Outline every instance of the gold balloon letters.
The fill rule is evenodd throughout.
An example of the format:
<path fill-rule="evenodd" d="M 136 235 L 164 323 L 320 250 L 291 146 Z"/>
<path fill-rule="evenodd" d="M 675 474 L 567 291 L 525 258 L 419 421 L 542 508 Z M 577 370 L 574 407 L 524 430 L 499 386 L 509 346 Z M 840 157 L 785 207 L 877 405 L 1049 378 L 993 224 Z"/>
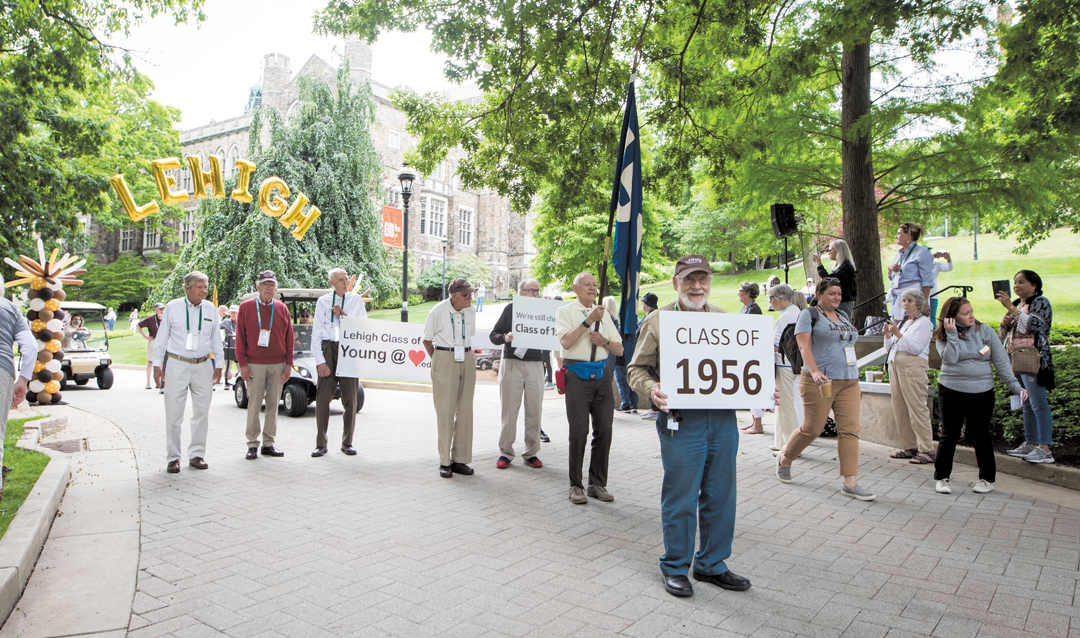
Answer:
<path fill-rule="evenodd" d="M 264 214 L 277 219 L 287 229 L 297 226 L 291 233 L 299 242 L 321 213 L 316 206 L 311 206 L 306 216 L 302 211 L 310 202 L 303 193 L 297 193 L 296 198 L 290 206 L 286 200 L 291 194 L 287 185 L 280 177 L 272 176 L 264 181 L 258 191 L 258 205 Z M 189 155 L 185 157 L 192 174 L 194 198 L 225 198 L 225 192 L 222 157 L 215 155 L 209 155 L 210 171 L 204 171 L 199 156 Z M 175 190 L 177 186 L 176 179 L 165 172 L 180 169 L 182 165 L 176 157 L 152 160 L 151 167 L 161 201 L 166 205 L 188 201 L 190 196 L 183 190 Z M 158 212 L 160 208 L 157 202 L 151 201 L 141 206 L 135 203 L 133 195 L 122 173 L 109 179 L 131 221 L 138 221 Z M 257 165 L 245 160 L 239 159 L 234 162 L 238 173 L 238 186 L 228 196 L 242 203 L 251 204 L 255 199 L 250 191 L 250 181 Z M 212 194 L 207 194 L 208 185 Z"/>

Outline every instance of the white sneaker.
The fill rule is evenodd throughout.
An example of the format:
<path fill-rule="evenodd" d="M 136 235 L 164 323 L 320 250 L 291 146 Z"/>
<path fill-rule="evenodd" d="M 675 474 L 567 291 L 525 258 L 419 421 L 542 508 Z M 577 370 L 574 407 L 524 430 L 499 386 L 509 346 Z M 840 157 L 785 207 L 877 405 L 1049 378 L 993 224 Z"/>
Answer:
<path fill-rule="evenodd" d="M 994 488 L 994 484 L 990 482 L 983 480 L 979 480 L 975 486 L 973 487 L 973 491 L 977 493 L 983 494 L 991 492 Z"/>
<path fill-rule="evenodd" d="M 949 485 L 949 479 L 941 479 L 936 481 L 935 492 L 942 494 L 951 494 L 952 491 Z"/>
<path fill-rule="evenodd" d="M 1011 456 L 1018 457 L 1023 457 L 1030 453 L 1037 446 L 1031 446 L 1025 440 L 1022 444 L 1015 448 L 1007 451 L 1006 454 Z"/>
<path fill-rule="evenodd" d="M 1031 452 L 1020 458 L 1030 463 L 1042 464 L 1047 463 L 1051 464 L 1055 462 L 1052 453 L 1042 449 L 1041 447 L 1035 447 Z"/>

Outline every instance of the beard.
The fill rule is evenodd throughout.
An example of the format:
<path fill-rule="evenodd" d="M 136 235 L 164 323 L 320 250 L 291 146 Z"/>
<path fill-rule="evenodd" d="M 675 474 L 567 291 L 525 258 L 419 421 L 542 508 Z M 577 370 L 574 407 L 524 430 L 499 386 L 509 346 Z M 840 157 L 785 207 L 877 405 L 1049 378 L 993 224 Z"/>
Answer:
<path fill-rule="evenodd" d="M 689 310 L 701 310 L 706 304 L 708 299 L 708 295 L 702 295 L 702 298 L 700 302 L 692 302 L 689 298 L 688 294 L 681 291 L 679 291 L 678 296 L 679 302 L 682 307 Z"/>

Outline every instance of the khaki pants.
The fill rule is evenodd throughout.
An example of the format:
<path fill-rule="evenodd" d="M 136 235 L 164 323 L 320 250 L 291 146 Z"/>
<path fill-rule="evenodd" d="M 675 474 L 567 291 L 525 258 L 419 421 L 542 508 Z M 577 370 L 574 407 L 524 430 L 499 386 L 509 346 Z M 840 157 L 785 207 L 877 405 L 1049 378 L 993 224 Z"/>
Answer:
<path fill-rule="evenodd" d="M 440 465 L 447 466 L 454 462 L 467 464 L 472 461 L 473 418 L 473 402 L 476 379 L 475 359 L 472 352 L 466 352 L 464 362 L 455 362 L 453 351 L 435 350 L 432 355 L 431 377 L 433 386 L 433 400 L 437 415 L 438 443 Z"/>
<path fill-rule="evenodd" d="M 188 392 L 192 399 L 192 414 L 190 422 L 190 440 L 188 448 L 188 458 L 205 458 L 206 443 L 208 428 L 208 417 L 213 387 L 213 362 L 209 359 L 197 364 L 193 364 L 170 358 L 167 363 L 165 373 L 164 402 L 166 417 L 167 462 L 181 459 L 181 432 Z"/>
<path fill-rule="evenodd" d="M 793 433 L 784 451 L 784 456 L 790 459 L 796 458 L 823 432 L 830 410 L 834 413 L 838 435 L 837 447 L 840 464 L 840 474 L 844 476 L 858 476 L 858 466 L 861 392 L 858 379 L 832 381 L 832 396 L 827 398 L 821 396 L 820 391 L 810 375 L 804 371 L 800 377 L 805 416 L 803 424 Z"/>
<path fill-rule="evenodd" d="M 795 394 L 796 379 L 790 366 L 776 366 L 776 382 L 780 394 L 776 425 L 774 429 L 774 447 L 782 449 L 800 424 L 801 420 L 802 405 L 801 396 Z"/>
<path fill-rule="evenodd" d="M 544 382 L 544 367 L 542 361 L 520 361 L 511 356 L 503 358 L 501 364 L 500 390 L 502 427 L 499 445 L 501 454 L 512 460 L 515 455 L 513 447 L 516 437 L 518 416 L 523 396 L 525 409 L 524 426 L 525 450 L 522 457 L 526 459 L 536 456 L 540 449 L 540 436 Z"/>
<path fill-rule="evenodd" d="M 356 415 L 356 404 L 359 380 L 355 378 L 340 378 L 336 376 L 339 347 L 338 341 L 322 341 L 321 346 L 325 361 L 332 373 L 327 377 L 319 377 L 317 384 L 316 404 L 317 448 L 327 447 L 327 436 L 330 414 L 330 404 L 334 397 L 335 390 L 340 386 L 342 407 L 344 411 L 343 424 L 342 447 L 352 447 Z"/>
<path fill-rule="evenodd" d="M 248 364 L 251 381 L 247 384 L 248 394 L 247 421 L 246 432 L 248 448 L 259 446 L 260 425 L 259 421 L 260 409 L 265 398 L 266 411 L 262 433 L 262 445 L 268 447 L 274 444 L 276 432 L 276 419 L 282 391 L 281 375 L 285 362 L 274 364 Z"/>
<path fill-rule="evenodd" d="M 6 370 L 0 370 L 0 465 L 2 465 L 4 449 L 4 443 L 3 439 L 6 433 L 6 427 L 10 408 L 13 400 L 15 381 L 14 375 Z"/>
<path fill-rule="evenodd" d="M 892 406 L 899 439 L 903 450 L 917 449 L 933 457 L 935 452 L 929 409 L 927 402 L 928 374 L 928 361 L 918 356 L 905 352 L 897 352 L 894 361 L 889 364 L 890 385 L 892 394 Z"/>

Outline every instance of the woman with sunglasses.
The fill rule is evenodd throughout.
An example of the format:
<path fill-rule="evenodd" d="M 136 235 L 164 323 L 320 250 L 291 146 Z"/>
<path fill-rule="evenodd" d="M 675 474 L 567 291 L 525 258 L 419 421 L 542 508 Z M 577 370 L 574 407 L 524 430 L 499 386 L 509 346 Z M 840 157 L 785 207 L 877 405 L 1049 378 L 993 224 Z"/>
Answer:
<path fill-rule="evenodd" d="M 987 493 L 993 490 L 996 476 L 996 462 L 990 436 L 990 426 L 995 404 L 993 370 L 1011 391 L 1026 401 L 1027 393 L 1013 375 L 1008 355 L 993 329 L 976 321 L 970 301 L 960 297 L 951 297 L 944 304 L 934 336 L 942 361 L 938 384 L 938 404 L 942 430 L 935 458 L 935 491 L 944 495 L 952 492 L 949 484 L 956 445 L 966 424 L 966 438 L 974 448 L 979 471 L 979 480 L 972 490 L 978 493 Z"/>
<path fill-rule="evenodd" d="M 830 412 L 834 414 L 838 433 L 837 448 L 843 480 L 842 495 L 864 501 L 871 501 L 877 497 L 857 484 L 858 466 L 861 392 L 858 379 L 858 368 L 854 345 L 859 332 L 838 309 L 842 299 L 841 283 L 836 278 L 824 278 L 817 286 L 817 308 L 809 308 L 800 313 L 795 330 L 803 365 L 800 377 L 804 411 L 804 422 L 792 435 L 778 459 L 776 474 L 781 482 L 791 483 L 791 463 L 820 436 Z"/>

